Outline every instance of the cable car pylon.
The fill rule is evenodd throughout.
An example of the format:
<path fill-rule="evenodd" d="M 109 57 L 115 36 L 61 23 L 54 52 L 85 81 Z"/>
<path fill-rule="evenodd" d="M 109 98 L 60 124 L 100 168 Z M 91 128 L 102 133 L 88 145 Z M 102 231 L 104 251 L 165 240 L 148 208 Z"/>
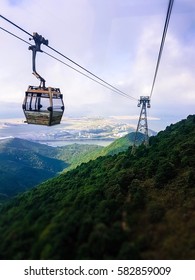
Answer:
<path fill-rule="evenodd" d="M 148 96 L 140 96 L 140 98 L 138 102 L 138 107 L 141 107 L 141 110 L 138 122 L 137 128 L 135 134 L 134 141 L 131 154 L 134 154 L 137 146 L 141 143 L 145 145 L 147 147 L 149 144 L 148 128 L 147 115 L 147 108 L 149 108 L 151 107 L 150 102 L 150 97 Z"/>

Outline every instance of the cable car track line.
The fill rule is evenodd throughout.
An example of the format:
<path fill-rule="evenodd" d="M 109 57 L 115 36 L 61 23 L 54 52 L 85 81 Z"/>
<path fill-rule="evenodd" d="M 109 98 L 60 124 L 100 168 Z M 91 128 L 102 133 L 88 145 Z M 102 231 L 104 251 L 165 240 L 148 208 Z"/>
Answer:
<path fill-rule="evenodd" d="M 151 90 L 150 95 L 150 99 L 151 99 L 153 92 L 157 76 L 158 71 L 161 58 L 164 46 L 166 36 L 167 32 L 170 19 L 171 13 L 172 13 L 172 9 L 174 1 L 175 0 L 169 0 L 169 3 L 166 17 L 163 33 L 162 37 L 161 42 L 159 53 L 156 66 Z"/>
<path fill-rule="evenodd" d="M 115 91 L 119 92 L 128 97 L 128 98 L 130 97 L 132 99 L 137 101 L 137 99 L 127 94 L 113 86 L 109 83 L 108 83 L 104 80 L 94 74 L 90 71 L 83 67 L 77 63 L 75 62 L 71 59 L 61 53 L 48 45 L 47 47 L 51 49 L 52 50 L 65 58 L 76 65 L 76 66 L 80 67 L 80 68 L 96 78 L 103 82 L 114 89 L 115 89 Z"/>
<path fill-rule="evenodd" d="M 32 34 L 31 34 L 16 24 L 11 21 L 5 17 L 1 15 L 0 16 L 0 17 L 7 21 L 8 22 L 16 27 L 30 36 L 33 37 Z"/>
<path fill-rule="evenodd" d="M 31 44 L 25 40 L 20 37 L 5 29 L 1 27 L 0 28 L 1 29 L 7 33 L 22 41 L 28 44 L 29 45 L 33 45 Z"/>
<path fill-rule="evenodd" d="M 82 66 L 66 56 L 52 47 L 48 45 L 46 45 L 48 48 L 55 52 L 80 68 L 97 79 L 104 83 L 105 84 L 103 84 L 92 78 L 80 71 L 61 61 L 56 58 L 55 59 L 61 62 L 67 66 L 73 69 L 79 73 L 98 83 L 103 86 L 124 97 L 126 97 L 132 100 L 137 101 L 137 99 L 120 90 L 114 86 L 104 80 Z M 0 16 L 2 18 L 19 29 L 27 34 L 32 37 L 34 36 L 22 28 L 5 17 L 1 15 Z M 17 38 L 31 45 L 31 44 L 21 38 L 6 30 L 2 28 L 1 29 L 3 30 Z M 108 85 L 110 87 L 107 87 Z M 106 84 L 107 86 L 105 86 Z"/>
<path fill-rule="evenodd" d="M 65 65 L 70 68 L 84 76 L 99 84 L 104 87 L 122 96 L 123 97 L 131 99 L 129 96 L 124 95 L 121 93 L 105 85 L 106 84 L 101 83 L 93 78 L 89 76 L 75 68 L 59 59 L 48 53 L 44 51 L 42 52 L 49 56 Z"/>
<path fill-rule="evenodd" d="M 113 89 L 102 83 L 101 83 L 93 78 L 82 72 L 70 65 L 61 60 L 50 54 L 44 51 L 41 51 L 44 53 L 54 59 L 68 67 L 82 75 L 97 83 L 106 88 L 122 96 L 123 97 L 131 99 L 129 96 L 124 95 L 121 93 Z M 0 28 L 1 29 L 5 32 L 22 41 L 31 46 L 32 46 L 32 44 L 18 36 L 7 30 L 1 27 Z"/>

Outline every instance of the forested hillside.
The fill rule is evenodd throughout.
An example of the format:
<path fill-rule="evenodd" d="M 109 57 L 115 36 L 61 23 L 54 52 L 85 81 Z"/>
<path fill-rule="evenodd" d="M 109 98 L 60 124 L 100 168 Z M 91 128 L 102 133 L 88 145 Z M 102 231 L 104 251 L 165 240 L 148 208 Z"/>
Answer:
<path fill-rule="evenodd" d="M 10 198 L 35 186 L 50 178 L 55 177 L 60 172 L 72 165 L 72 168 L 83 161 L 88 160 L 93 157 L 93 153 L 100 151 L 102 148 L 95 145 L 72 145 L 61 147 L 53 147 L 17 138 L 11 138 L 13 139 L 0 140 L 0 203 L 4 202 L 10 199 Z"/>
<path fill-rule="evenodd" d="M 101 146 L 96 145 L 80 144 L 73 144 L 69 145 L 60 147 L 57 147 L 56 152 L 56 157 L 66 162 L 68 162 L 69 166 L 63 171 L 66 171 L 72 169 L 73 169 L 82 163 L 84 163 L 97 158 L 101 153 L 101 152 L 104 148 Z"/>
<path fill-rule="evenodd" d="M 42 184 L 38 187 L 21 195 L 2 207 L 0 213 L 0 259 L 7 259 L 195 259 L 195 253 L 195 162 L 195 114 L 174 125 L 171 125 L 154 137 L 150 137 L 150 144 L 149 149 L 141 145 L 132 156 L 131 149 L 113 156 L 100 157 L 95 160 L 82 165 L 71 171 L 61 175 Z"/>
<path fill-rule="evenodd" d="M 68 167 L 64 170 L 65 172 L 73 169 L 83 163 L 90 162 L 88 161 L 93 160 L 101 156 L 112 155 L 114 155 L 127 150 L 129 147 L 133 145 L 135 136 L 135 132 L 132 132 L 114 141 L 109 145 L 105 147 L 90 145 L 80 145 L 76 144 L 70 145 L 64 147 L 58 148 L 58 154 L 59 154 L 58 158 L 65 160 L 65 161 L 70 163 L 70 166 Z M 143 134 L 139 132 L 139 139 L 138 143 L 141 143 L 143 140 Z"/>
<path fill-rule="evenodd" d="M 103 148 L 100 154 L 101 156 L 110 155 L 114 155 L 119 153 L 123 151 L 125 151 L 131 146 L 134 144 L 135 134 L 135 132 L 132 132 L 116 140 L 106 147 Z M 142 133 L 138 132 L 138 139 L 137 143 L 140 144 L 143 142 L 144 136 Z"/>
<path fill-rule="evenodd" d="M 71 170 L 83 163 L 95 159 L 100 156 L 111 154 L 115 154 L 127 150 L 130 145 L 132 145 L 134 137 L 134 133 L 131 133 L 115 141 L 107 147 L 102 147 L 97 145 L 77 144 L 67 145 L 60 147 L 53 147 L 17 138 L 8 139 L 4 140 L 0 140 L 0 203 L 7 201 L 12 197 L 33 187 L 48 179 L 56 176 L 59 172 Z"/>

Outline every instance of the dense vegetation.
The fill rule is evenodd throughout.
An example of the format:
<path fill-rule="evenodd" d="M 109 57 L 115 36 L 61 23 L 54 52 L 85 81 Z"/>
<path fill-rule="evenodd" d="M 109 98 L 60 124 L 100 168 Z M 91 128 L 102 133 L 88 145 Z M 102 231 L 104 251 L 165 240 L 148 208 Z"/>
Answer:
<path fill-rule="evenodd" d="M 109 145 L 105 147 L 98 146 L 92 145 L 80 145 L 76 144 L 70 145 L 64 147 L 58 148 L 58 158 L 63 160 L 69 163 L 71 165 L 68 167 L 64 170 L 65 172 L 75 168 L 83 163 L 90 162 L 88 161 L 93 160 L 101 156 L 112 155 L 114 155 L 127 150 L 134 142 L 135 134 L 136 133 L 132 132 L 114 141 Z M 141 143 L 143 140 L 143 134 L 139 132 L 139 139 L 138 143 Z"/>
<path fill-rule="evenodd" d="M 7 259 L 195 259 L 195 253 L 195 159 L 195 116 L 193 115 L 175 125 L 171 125 L 154 137 L 150 137 L 150 147 L 139 146 L 134 155 L 131 154 L 131 149 L 113 156 L 100 157 L 95 160 L 82 165 L 73 170 L 61 175 L 42 184 L 38 187 L 19 196 L 9 203 L 3 206 L 0 212 L 0 259 Z"/>
<path fill-rule="evenodd" d="M 96 145 L 80 144 L 73 144 L 65 146 L 61 147 L 59 147 L 55 150 L 57 151 L 56 157 L 66 162 L 68 162 L 69 166 L 63 171 L 69 171 L 67 170 L 73 169 L 81 164 L 97 158 L 101 153 L 104 148 L 100 146 Z"/>
<path fill-rule="evenodd" d="M 123 151 L 125 151 L 131 146 L 134 144 L 135 134 L 135 132 L 132 132 L 116 140 L 106 147 L 104 147 L 99 155 L 103 156 L 108 155 L 114 155 L 119 153 Z M 143 134 L 138 132 L 138 139 L 137 143 L 140 144 L 143 142 L 143 138 L 144 138 Z"/>

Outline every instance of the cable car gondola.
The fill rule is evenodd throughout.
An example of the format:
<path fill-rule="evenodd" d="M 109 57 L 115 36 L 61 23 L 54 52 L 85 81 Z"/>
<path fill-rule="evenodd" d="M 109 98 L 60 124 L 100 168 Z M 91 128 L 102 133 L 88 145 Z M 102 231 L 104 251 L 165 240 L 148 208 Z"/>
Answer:
<path fill-rule="evenodd" d="M 33 60 L 32 58 L 33 66 L 33 73 L 40 81 L 40 86 L 29 86 L 26 92 L 25 91 L 25 96 L 22 107 L 26 118 L 26 122 L 29 124 L 45 125 L 50 126 L 60 124 L 63 115 L 64 109 L 63 96 L 61 93 L 59 88 L 47 87 L 45 85 L 45 81 L 36 71 L 35 63 L 36 55 L 36 51 L 42 52 L 40 48 L 42 43 L 48 46 L 48 40 L 46 40 L 40 35 L 36 33 L 33 33 L 33 38 L 36 43 L 28 48 L 33 51 Z"/>
<path fill-rule="evenodd" d="M 25 98 L 23 104 L 23 110 L 26 118 L 26 122 L 29 124 L 34 124 L 51 126 L 53 125 L 60 124 L 61 119 L 64 111 L 64 107 L 63 102 L 62 95 L 59 88 L 50 88 L 52 87 L 45 88 L 47 87 L 43 88 L 33 86 L 29 86 L 28 89 L 25 94 Z"/>

